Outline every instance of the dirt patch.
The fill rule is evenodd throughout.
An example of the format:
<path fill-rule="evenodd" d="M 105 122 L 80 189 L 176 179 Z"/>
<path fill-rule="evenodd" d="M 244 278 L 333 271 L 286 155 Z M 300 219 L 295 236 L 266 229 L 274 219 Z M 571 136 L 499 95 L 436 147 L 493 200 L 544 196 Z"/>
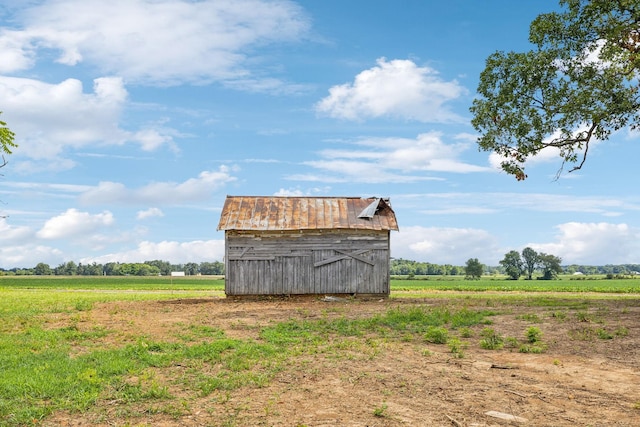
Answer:
<path fill-rule="evenodd" d="M 171 385 L 173 399 L 125 407 L 119 402 L 103 402 L 84 414 L 56 413 L 43 423 L 52 426 L 116 426 L 133 425 L 166 426 L 496 426 L 509 425 L 556 426 L 640 426 L 640 306 L 638 299 L 566 300 L 554 299 L 553 304 L 543 304 L 524 296 L 519 300 L 464 298 L 406 298 L 324 301 L 317 298 L 299 298 L 256 300 L 238 300 L 221 298 L 187 299 L 159 302 L 118 302 L 97 304 L 75 321 L 79 328 L 103 328 L 111 332 L 101 339 L 101 346 L 120 346 L 144 336 L 157 341 L 176 341 L 187 325 L 217 328 L 230 338 L 260 340 L 260 328 L 289 320 L 312 320 L 338 318 L 363 318 L 386 313 L 389 309 L 417 305 L 495 311 L 490 327 L 504 337 L 514 337 L 522 342 L 529 327 L 540 328 L 547 350 L 542 354 L 520 353 L 517 347 L 489 351 L 480 347 L 481 331 L 486 325 L 474 326 L 460 339 L 463 357 L 456 357 L 448 345 L 436 345 L 414 337 L 388 339 L 377 337 L 373 351 L 362 351 L 361 347 L 347 348 L 338 355 L 324 353 L 296 355 L 267 385 L 198 396 L 177 386 L 182 367 L 176 366 L 157 370 L 155 379 Z M 50 320 L 52 325 L 64 324 L 68 320 L 60 314 Z M 175 405 L 175 411 L 166 411 L 166 405 Z"/>

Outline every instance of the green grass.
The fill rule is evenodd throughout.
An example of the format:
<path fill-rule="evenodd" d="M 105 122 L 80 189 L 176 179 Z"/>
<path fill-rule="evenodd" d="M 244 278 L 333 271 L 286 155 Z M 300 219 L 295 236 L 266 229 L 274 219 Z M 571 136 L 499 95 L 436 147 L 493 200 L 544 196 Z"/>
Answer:
<path fill-rule="evenodd" d="M 508 280 L 501 278 L 484 277 L 479 280 L 465 280 L 459 277 L 445 278 L 436 275 L 437 279 L 433 278 L 414 280 L 391 279 L 391 291 L 463 291 L 472 292 L 489 291 L 512 292 L 560 292 L 583 293 L 587 292 L 608 293 L 640 293 L 640 278 L 622 279 L 573 280 L 567 277 L 556 280 L 545 281 L 541 280 Z"/>
<path fill-rule="evenodd" d="M 178 291 L 201 290 L 224 291 L 224 279 L 219 277 L 203 276 L 172 277 L 166 276 L 0 276 L 0 290 L 7 289 L 55 289 L 74 290 L 85 289 L 116 290 L 146 290 L 150 291 L 157 290 L 167 291 L 174 290 Z"/>
<path fill-rule="evenodd" d="M 5 335 L 0 340 L 0 365 L 3 369 L 3 380 L 0 384 L 0 425 L 31 425 L 56 410 L 83 411 L 96 403 L 98 399 L 116 400 L 131 403 L 150 399 L 159 400 L 171 398 L 168 387 L 155 381 L 138 381 L 133 384 L 126 379 L 133 377 L 143 378 L 149 368 L 165 368 L 178 363 L 187 366 L 217 365 L 216 374 L 204 374 L 199 369 L 191 368 L 185 378 L 186 386 L 205 396 L 216 390 L 231 390 L 248 385 L 260 386 L 265 384 L 273 374 L 282 350 L 273 345 L 225 338 L 189 346 L 177 343 L 147 341 L 141 338 L 137 343 L 110 349 L 95 349 L 85 354 L 73 357 L 70 348 L 72 343 L 76 346 L 86 344 L 89 336 L 81 336 L 61 330 L 47 331 L 36 329 L 21 334 Z M 268 364 L 272 369 L 264 369 Z"/>
<path fill-rule="evenodd" d="M 96 289 L 90 291 L 72 290 L 62 290 L 54 288 L 28 289 L 15 287 L 10 289 L 0 287 L 0 333 L 22 330 L 31 326 L 39 324 L 38 316 L 48 313 L 76 313 L 89 312 L 95 303 L 115 301 L 169 300 L 178 298 L 201 297 L 212 296 L 212 291 L 175 291 L 171 290 L 139 291 L 124 290 L 120 291 Z"/>
<path fill-rule="evenodd" d="M 126 277 L 0 277 L 0 426 L 36 425 L 55 411 L 86 411 L 105 401 L 139 405 L 140 409 L 126 408 L 135 417 L 135 411 L 150 411 L 161 406 L 176 416 L 187 410 L 175 397 L 175 391 L 203 397 L 218 393 L 228 393 L 241 387 L 263 387 L 295 357 L 320 354 L 333 359 L 376 356 L 388 340 L 419 346 L 425 355 L 430 353 L 423 346 L 436 342 L 447 344 L 455 357 L 463 357 L 468 344 L 457 338 L 472 336 L 470 328 L 491 324 L 491 317 L 498 312 L 493 306 L 507 307 L 511 304 L 548 308 L 551 314 L 560 313 L 563 320 L 585 325 L 577 339 L 615 339 L 629 332 L 620 328 L 614 332 L 589 326 L 593 318 L 591 295 L 561 293 L 570 280 L 559 280 L 541 284 L 537 281 L 464 281 L 392 280 L 392 296 L 405 286 L 412 289 L 402 295 L 445 297 L 457 302 L 438 307 L 412 305 L 358 318 L 343 317 L 299 318 L 260 327 L 258 339 L 235 339 L 227 337 L 223 330 L 204 325 L 177 324 L 179 331 L 162 342 L 149 339 L 143 331 L 122 343 L 109 329 L 79 327 L 79 320 L 89 318 L 98 303 L 113 301 L 134 301 L 223 296 L 224 280 L 207 278 Z M 631 293 L 638 286 L 635 280 L 592 281 L 622 301 L 633 301 Z M 541 352 L 547 350 L 539 341 L 539 329 L 532 327 L 527 330 L 528 343 L 519 349 L 523 352 Z M 500 348 L 501 338 L 486 327 L 481 335 L 488 348 Z M 438 294 L 441 285 L 464 287 L 466 292 Z M 518 286 L 543 286 L 547 291 L 523 292 Z M 155 375 L 158 369 L 170 371 L 180 365 L 180 374 Z M 47 322 L 53 316 L 66 320 L 53 326 Z M 479 291 L 498 291 L 507 284 L 513 285 L 508 292 L 496 293 Z M 476 309 L 467 308 L 467 299 L 472 300 Z M 567 315 L 567 310 L 575 310 L 575 314 Z M 532 316 L 522 320 L 535 321 Z M 598 298 L 613 298 L 609 294 Z"/>
<path fill-rule="evenodd" d="M 571 276 L 563 276 L 558 280 L 545 281 L 541 280 L 508 280 L 501 276 L 493 277 L 486 276 L 479 280 L 466 280 L 460 276 L 424 276 L 419 279 L 410 280 L 391 278 L 391 292 L 398 291 L 456 291 L 475 292 L 488 291 L 511 292 L 559 292 L 582 293 L 588 292 L 605 293 L 640 293 L 640 278 L 620 279 L 607 279 L 597 276 L 589 276 L 589 280 L 577 280 Z M 172 291 L 211 291 L 220 293 L 224 291 L 224 279 L 219 277 L 203 276 L 170 277 L 166 276 L 0 276 L 0 291 L 11 289 L 54 289 L 77 290 L 94 289 L 105 290 Z"/>
<path fill-rule="evenodd" d="M 127 290 L 110 292 L 61 291 L 45 287 L 41 289 L 3 289 L 0 303 L 3 319 L 0 335 L 0 426 L 36 425 L 54 412 L 64 410 L 71 413 L 89 410 L 105 400 L 145 406 L 145 402 L 163 402 L 160 406 L 168 408 L 180 415 L 180 405 L 176 404 L 173 389 L 183 390 L 191 395 L 203 397 L 235 390 L 241 387 L 265 387 L 275 374 L 287 366 L 287 360 L 300 355 L 323 354 L 330 358 L 359 357 L 373 358 L 379 353 L 381 340 L 404 340 L 409 336 L 419 338 L 432 327 L 453 328 L 485 322 L 492 312 L 414 306 L 404 309 L 394 309 L 364 318 L 304 319 L 286 321 L 260 328 L 260 339 L 231 339 L 222 330 L 204 325 L 180 324 L 173 341 L 156 341 L 148 338 L 143 331 L 119 344 L 117 337 L 104 341 L 115 331 L 99 328 L 81 330 L 74 319 L 89 318 L 97 302 L 108 300 L 131 300 L 175 296 L 169 290 L 138 294 Z M 182 367 L 179 375 L 155 377 L 155 369 L 170 370 L 176 366 Z M 50 316 L 64 314 L 65 322 L 54 328 L 46 321 Z M 143 410 L 152 410 L 150 403 Z"/>
<path fill-rule="evenodd" d="M 407 280 L 395 278 L 391 278 L 391 293 L 395 292 L 418 291 L 422 292 L 435 291 L 454 291 L 475 292 L 488 291 L 511 292 L 559 292 L 582 293 L 590 292 L 605 293 L 640 293 L 640 278 L 626 279 L 614 279 L 594 278 L 590 280 L 576 280 L 571 276 L 563 276 L 558 280 L 507 280 L 502 277 L 484 277 L 479 280 L 466 280 L 459 276 L 425 276 L 420 279 Z M 162 276 L 0 276 L 0 291 L 11 289 L 44 289 L 77 290 L 82 289 L 156 291 L 208 291 L 224 293 L 224 278 L 204 276 L 170 277 Z"/>

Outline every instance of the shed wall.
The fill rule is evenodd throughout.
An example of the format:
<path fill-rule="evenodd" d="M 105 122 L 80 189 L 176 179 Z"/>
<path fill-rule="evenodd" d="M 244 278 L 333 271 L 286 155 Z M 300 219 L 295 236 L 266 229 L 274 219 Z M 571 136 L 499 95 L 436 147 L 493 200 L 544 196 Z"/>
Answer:
<path fill-rule="evenodd" d="M 316 230 L 312 232 L 281 233 L 226 231 L 225 263 L 226 271 L 225 291 L 227 295 L 271 295 L 304 294 L 389 294 L 389 231 L 327 230 L 322 231 Z"/>

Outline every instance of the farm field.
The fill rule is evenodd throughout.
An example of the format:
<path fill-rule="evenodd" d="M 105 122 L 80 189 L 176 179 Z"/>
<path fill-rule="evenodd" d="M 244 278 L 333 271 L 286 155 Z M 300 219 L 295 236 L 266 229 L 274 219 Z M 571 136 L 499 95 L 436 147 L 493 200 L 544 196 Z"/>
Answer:
<path fill-rule="evenodd" d="M 299 297 L 251 299 L 224 298 L 223 281 L 218 278 L 39 278 L 0 276 L 0 369 L 0 426 L 403 426 L 407 425 L 462 426 L 527 425 L 543 426 L 608 425 L 633 426 L 640 420 L 640 280 L 560 280 L 551 282 L 492 280 L 393 280 L 390 299 Z"/>

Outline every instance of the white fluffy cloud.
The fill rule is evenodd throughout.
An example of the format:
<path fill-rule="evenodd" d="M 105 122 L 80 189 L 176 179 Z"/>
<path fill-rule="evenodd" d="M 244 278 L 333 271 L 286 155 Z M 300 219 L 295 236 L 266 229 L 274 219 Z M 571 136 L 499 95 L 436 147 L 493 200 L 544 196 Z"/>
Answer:
<path fill-rule="evenodd" d="M 0 93 L 4 120 L 10 123 L 20 149 L 15 159 L 14 171 L 21 173 L 68 170 L 76 166 L 75 161 L 62 157 L 66 149 L 84 147 L 90 144 L 112 144 L 137 143 L 146 152 L 165 146 L 175 149 L 174 140 L 177 131 L 157 125 L 142 125 L 137 129 L 125 130 L 118 124 L 129 99 L 125 83 L 164 85 L 218 81 L 241 89 L 282 93 L 303 90 L 299 87 L 286 88 L 286 84 L 274 78 L 255 76 L 248 69 L 248 63 L 255 65 L 262 61 L 246 56 L 257 47 L 284 41 L 296 41 L 305 35 L 311 24 L 301 7 L 288 0 L 189 1 L 185 0 L 117 0 L 110 2 L 98 0 L 46 0 L 27 5 L 16 15 L 4 20 L 0 29 L 0 73 L 39 76 L 39 64 L 52 60 L 69 67 L 81 64 L 103 76 L 95 79 L 92 93 L 85 93 L 81 80 L 71 78 L 55 83 L 26 78 L 0 76 Z M 252 82 L 251 86 L 244 83 L 234 85 L 235 81 Z"/>
<path fill-rule="evenodd" d="M 387 61 L 384 57 L 377 60 L 377 66 L 359 73 L 352 84 L 349 83 L 331 87 L 328 96 L 315 105 L 318 112 L 335 118 L 351 120 L 361 120 L 382 117 L 390 117 L 423 122 L 445 122 L 460 121 L 460 117 L 447 108 L 446 103 L 463 95 L 467 91 L 455 81 L 448 82 L 441 79 L 433 68 L 420 67 L 410 60 L 395 60 Z"/>
<path fill-rule="evenodd" d="M 319 170 L 319 173 L 292 174 L 285 178 L 294 181 L 305 181 L 331 183 L 366 183 L 370 184 L 383 183 L 410 183 L 428 180 L 439 180 L 439 178 L 434 178 L 396 173 L 380 169 L 376 169 L 376 164 L 372 162 L 355 161 L 339 159 L 333 160 L 321 160 L 305 162 L 305 164 Z"/>
<path fill-rule="evenodd" d="M 96 187 L 90 189 L 80 196 L 80 201 L 85 204 L 93 204 L 118 203 L 127 204 L 131 203 L 140 204 L 153 204 L 157 203 L 168 204 L 197 200 L 208 197 L 216 190 L 228 183 L 237 180 L 231 174 L 230 168 L 222 165 L 218 171 L 202 171 L 197 178 L 191 178 L 181 183 L 169 182 L 158 182 L 136 189 L 128 189 L 124 184 L 115 182 L 102 182 Z"/>
<path fill-rule="evenodd" d="M 114 222 L 114 218 L 112 213 L 108 211 L 93 215 L 87 212 L 82 212 L 76 209 L 72 208 L 61 214 L 46 221 L 44 225 L 36 234 L 38 238 L 50 240 L 55 239 L 83 237 L 83 238 L 97 230 L 101 230 L 106 227 L 111 226 Z"/>
<path fill-rule="evenodd" d="M 151 208 L 142 211 L 138 211 L 136 217 L 137 219 L 142 220 L 153 217 L 163 217 L 164 213 L 160 209 L 156 208 Z"/>
<path fill-rule="evenodd" d="M 3 101 L 3 109 L 7 111 L 6 120 L 10 122 L 20 147 L 19 154 L 35 159 L 51 159 L 57 157 L 64 148 L 70 146 L 79 147 L 96 141 L 116 143 L 123 143 L 127 138 L 126 133 L 118 128 L 117 122 L 123 105 L 127 98 L 127 93 L 120 78 L 99 78 L 94 81 L 94 92 L 90 94 L 83 93 L 83 84 L 77 79 L 68 79 L 58 84 L 50 84 L 31 79 L 6 77 L 0 76 L 0 97 Z"/>
<path fill-rule="evenodd" d="M 5 218 L 0 218 L 0 247 L 6 247 L 10 245 L 19 244 L 32 237 L 34 233 L 29 227 L 23 226 L 13 226 L 9 224 Z"/>
<path fill-rule="evenodd" d="M 80 261 L 83 263 L 90 263 L 95 262 L 99 263 L 116 262 L 141 262 L 158 259 L 165 260 L 171 260 L 172 263 L 201 262 L 210 262 L 219 261 L 224 258 L 224 240 L 209 240 L 205 241 L 198 241 L 184 242 L 168 241 L 156 242 L 144 241 L 139 244 L 138 247 L 129 251 L 125 251 L 92 258 L 86 258 Z"/>
<path fill-rule="evenodd" d="M 30 268 L 35 267 L 38 263 L 43 262 L 52 265 L 63 261 L 63 252 L 59 249 L 43 245 L 33 244 L 28 244 L 24 245 L 19 245 L 8 247 L 0 247 L 0 257 L 3 263 L 2 268 L 9 268 L 17 267 L 25 268 Z"/>
<path fill-rule="evenodd" d="M 556 226 L 559 232 L 554 243 L 532 243 L 528 245 L 538 251 L 553 254 L 562 258 L 564 264 L 583 264 L 587 265 L 637 263 L 640 250 L 640 229 L 631 227 L 626 224 L 600 223 L 589 223 L 569 222 Z"/>
<path fill-rule="evenodd" d="M 319 153 L 323 159 L 305 162 L 305 164 L 321 171 L 321 174 L 292 175 L 289 179 L 296 180 L 337 182 L 357 182 L 376 183 L 393 182 L 404 183 L 438 179 L 426 176 L 420 172 L 443 172 L 456 173 L 489 172 L 490 168 L 469 164 L 460 160 L 462 153 L 470 148 L 470 144 L 466 142 L 446 143 L 442 140 L 442 135 L 437 132 L 419 134 L 416 139 L 402 138 L 365 138 L 351 143 L 352 149 L 326 149 Z"/>
<path fill-rule="evenodd" d="M 514 212 L 518 211 L 531 212 L 564 213 L 571 212 L 594 214 L 609 217 L 621 216 L 626 211 L 636 212 L 640 210 L 640 204 L 634 197 L 580 196 L 569 194 L 486 192 L 471 193 L 459 192 L 444 192 L 442 193 L 422 193 L 398 195 L 394 200 L 401 201 L 409 209 L 418 211 L 425 214 L 440 214 L 450 212 L 466 213 L 470 214 L 502 212 Z"/>
<path fill-rule="evenodd" d="M 331 187 L 315 187 L 303 189 L 298 187 L 294 188 L 288 188 L 290 189 L 281 188 L 272 195 L 282 197 L 288 197 L 311 196 L 323 196 L 330 195 L 332 190 Z"/>
<path fill-rule="evenodd" d="M 119 121 L 128 98 L 128 94 L 121 78 L 113 77 L 95 78 L 92 93 L 85 93 L 81 80 L 69 78 L 55 85 L 31 79 L 0 76 L 0 99 L 2 99 L 3 119 L 10 123 L 19 147 L 16 153 L 19 159 L 29 158 L 29 161 L 18 162 L 14 169 L 18 172 L 28 172 L 34 168 L 39 171 L 48 170 L 62 170 L 71 168 L 76 164 L 72 161 L 61 157 L 68 148 L 76 149 L 94 144 L 109 145 L 119 145 L 128 142 L 139 143 L 142 149 L 149 151 L 164 145 L 173 146 L 173 140 L 170 129 L 148 129 L 131 132 L 120 128 Z"/>
<path fill-rule="evenodd" d="M 396 258 L 402 258 L 441 264 L 463 265 L 470 258 L 477 258 L 483 263 L 489 265 L 495 265 L 502 255 L 495 238 L 485 230 L 466 228 L 443 228 L 415 226 L 401 227 L 400 233 L 393 233 L 391 239 L 391 255 Z"/>
<path fill-rule="evenodd" d="M 511 248 L 501 247 L 496 237 L 484 230 L 467 228 L 448 228 L 409 226 L 401 228 L 400 233 L 393 233 L 391 239 L 391 249 L 393 257 L 443 264 L 463 265 L 468 258 L 478 258 L 483 264 L 496 265 Z M 523 246 L 561 257 L 563 265 L 572 264 L 593 265 L 638 263 L 637 255 L 640 251 L 640 229 L 631 227 L 626 224 L 569 222 L 556 226 L 559 232 L 554 242 L 544 243 L 530 243 Z"/>
<path fill-rule="evenodd" d="M 245 78 L 250 74 L 246 67 L 246 50 L 275 42 L 296 41 L 304 35 L 309 27 L 309 20 L 298 5 L 289 0 L 243 0 L 227 1 L 207 0 L 197 1 L 175 0 L 115 0 L 108 2 L 100 0 L 57 0 L 40 2 L 15 18 L 16 27 L 0 31 L 0 72 L 8 73 L 33 67 L 40 52 L 48 50 L 57 55 L 56 61 L 69 67 L 85 62 L 107 74 L 122 76 L 129 82 L 164 85 L 187 82 L 200 83 L 215 80 Z"/>

